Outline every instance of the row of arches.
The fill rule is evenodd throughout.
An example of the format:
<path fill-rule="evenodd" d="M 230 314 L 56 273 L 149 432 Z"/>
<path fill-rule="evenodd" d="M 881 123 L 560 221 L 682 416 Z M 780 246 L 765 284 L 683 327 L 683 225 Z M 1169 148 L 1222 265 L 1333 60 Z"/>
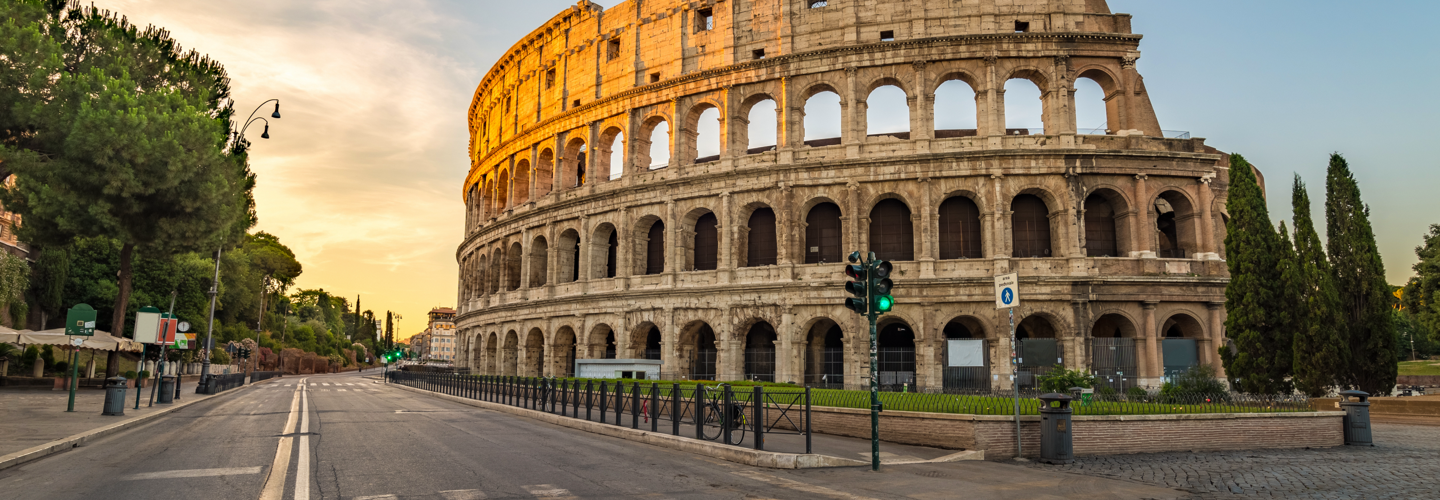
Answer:
<path fill-rule="evenodd" d="M 665 361 L 659 378 L 675 380 L 747 380 L 800 383 L 822 387 L 848 387 L 861 385 L 869 369 L 868 332 L 857 323 L 852 327 L 822 316 L 812 321 L 791 338 L 783 338 L 771 321 L 757 318 L 721 335 L 704 320 L 690 321 L 671 334 L 646 321 L 623 333 L 607 323 L 595 323 L 585 333 L 566 323 L 547 333 L 540 327 L 471 330 L 469 367 L 484 374 L 531 376 L 574 376 L 575 359 L 655 359 Z M 1195 315 L 1181 310 L 1162 319 L 1154 337 L 1147 337 L 1131 315 L 1115 311 L 1101 314 L 1083 338 L 1064 334 L 1063 322 L 1039 313 L 1023 317 L 1015 328 L 1020 356 L 1016 376 L 1021 386 L 1034 386 L 1035 377 L 1059 365 L 1097 373 L 1102 382 L 1126 388 L 1161 379 L 1199 364 L 1215 364 L 1209 328 Z M 878 325 L 876 374 L 885 390 L 946 389 L 989 389 L 1001 387 L 999 374 L 1009 374 L 1008 335 L 990 330 L 982 318 L 962 315 L 946 321 L 937 338 L 924 338 L 903 318 L 887 317 Z M 1066 359 L 1067 353 L 1079 353 L 1080 359 Z M 1081 345 L 1079 349 L 1068 348 L 1067 343 Z"/>
<path fill-rule="evenodd" d="M 556 191 L 623 177 L 625 172 L 715 161 L 726 155 L 758 154 L 781 147 L 815 147 L 840 144 L 843 137 L 910 139 L 915 138 L 936 139 L 984 135 L 1023 135 L 1060 133 L 1115 134 L 1130 125 L 1119 107 L 1121 98 L 1118 70 L 1100 64 L 1079 68 L 1070 80 L 1035 68 L 1017 66 L 991 91 L 980 77 L 965 70 L 948 71 L 929 83 L 927 92 L 916 92 L 916 84 L 900 76 L 880 76 L 856 91 L 853 104 L 843 99 L 845 84 L 817 77 L 794 97 L 798 99 L 789 112 L 777 104 L 776 91 L 762 87 L 735 102 L 737 114 L 727 115 L 721 98 L 701 96 L 683 112 L 667 105 L 656 105 L 596 123 L 588 133 L 562 133 L 554 145 L 540 144 L 533 153 L 508 158 L 471 186 L 470 193 L 482 198 L 469 201 L 475 223 L 497 217 L 501 212 Z M 1063 115 L 1070 122 L 1056 125 L 1054 115 Z"/>
<path fill-rule="evenodd" d="M 719 269 L 722 251 L 729 252 L 735 267 L 759 267 L 780 264 L 785 241 L 794 246 L 791 262 L 809 264 L 842 262 L 845 252 L 846 215 L 837 202 L 824 198 L 808 201 L 789 224 L 771 206 L 757 203 L 744 207 L 743 220 L 729 249 L 722 249 L 721 222 L 715 211 L 698 207 L 673 222 L 648 214 L 624 229 L 611 222 L 601 222 L 582 235 L 583 228 L 565 228 L 551 241 L 542 233 L 525 242 L 511 239 L 468 254 L 462 258 L 462 302 L 491 293 L 581 280 Z M 1187 193 L 1169 188 L 1153 196 L 1145 218 L 1134 217 L 1129 198 L 1112 188 L 1098 188 L 1086 195 L 1082 207 L 1083 231 L 1077 232 L 1077 245 L 1087 257 L 1128 257 L 1142 247 L 1133 236 L 1149 231 L 1147 238 L 1160 258 L 1186 258 L 1201 250 L 1203 226 Z M 987 234 L 1004 235 L 1003 231 L 986 231 L 987 214 L 982 212 L 978 197 L 958 192 L 942 200 L 934 210 L 934 230 L 922 225 L 906 199 L 898 194 L 883 195 L 871 205 L 862 222 L 868 248 L 886 261 L 914 261 L 922 241 L 936 241 L 938 260 L 983 258 Z M 1023 191 L 1012 198 L 1002 216 L 1008 222 L 1011 258 L 1060 258 L 1070 243 L 1059 238 L 1066 234 L 1058 200 L 1044 191 Z M 622 244 L 635 256 L 632 269 L 620 269 Z M 1154 221 L 1149 228 L 1131 227 L 1141 220 Z M 795 237 L 782 241 L 781 234 L 792 227 Z M 917 231 L 936 231 L 917 239 Z"/>

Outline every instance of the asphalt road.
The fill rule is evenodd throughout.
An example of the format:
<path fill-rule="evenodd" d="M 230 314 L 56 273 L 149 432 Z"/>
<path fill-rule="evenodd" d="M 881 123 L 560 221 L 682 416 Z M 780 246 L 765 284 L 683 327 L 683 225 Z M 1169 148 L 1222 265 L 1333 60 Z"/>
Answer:
<path fill-rule="evenodd" d="M 186 408 L 140 427 L 31 463 L 0 472 L 0 496 L 9 499 L 307 499 L 412 498 L 456 499 L 543 498 L 794 498 L 798 499 L 931 498 L 1173 498 L 1182 492 L 1127 482 L 985 462 L 886 466 L 880 474 L 861 468 L 785 471 L 755 468 L 554 426 L 515 416 L 475 408 L 385 386 L 353 373 L 277 379 Z"/>

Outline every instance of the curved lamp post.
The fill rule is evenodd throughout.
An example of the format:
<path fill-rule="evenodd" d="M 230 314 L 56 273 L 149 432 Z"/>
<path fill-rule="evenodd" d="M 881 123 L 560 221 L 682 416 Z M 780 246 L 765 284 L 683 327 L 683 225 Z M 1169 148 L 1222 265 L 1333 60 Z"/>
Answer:
<path fill-rule="evenodd" d="M 279 112 L 279 99 L 270 99 L 261 103 L 250 115 L 246 120 L 240 131 L 235 137 L 237 142 L 245 138 L 245 132 L 251 124 L 257 121 L 261 121 L 265 123 L 261 138 L 265 140 L 269 138 L 268 130 L 269 124 L 265 117 L 258 117 L 254 115 L 265 105 L 273 101 L 275 103 L 273 111 L 269 117 L 276 119 L 282 118 Z"/>

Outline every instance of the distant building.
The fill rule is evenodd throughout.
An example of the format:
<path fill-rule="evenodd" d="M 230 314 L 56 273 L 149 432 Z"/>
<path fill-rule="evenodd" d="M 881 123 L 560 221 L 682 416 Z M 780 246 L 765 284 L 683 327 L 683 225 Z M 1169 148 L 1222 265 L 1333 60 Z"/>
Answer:
<path fill-rule="evenodd" d="M 29 258 L 29 246 L 17 239 L 16 231 L 21 224 L 21 214 L 9 212 L 0 206 L 0 247 L 5 251 L 23 258 Z M 16 179 L 15 175 L 7 175 L 3 182 L 5 189 L 11 188 L 15 185 Z"/>
<path fill-rule="evenodd" d="M 456 309 L 440 307 L 432 309 L 428 314 L 428 325 L 425 331 L 415 336 L 416 339 L 423 339 L 425 348 L 420 358 L 448 362 L 453 362 L 457 359 L 458 349 L 455 334 L 455 325 Z"/>

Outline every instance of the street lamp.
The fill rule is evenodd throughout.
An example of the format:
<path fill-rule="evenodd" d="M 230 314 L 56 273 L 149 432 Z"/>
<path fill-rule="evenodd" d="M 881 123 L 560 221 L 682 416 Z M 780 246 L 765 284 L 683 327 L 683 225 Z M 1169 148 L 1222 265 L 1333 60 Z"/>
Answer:
<path fill-rule="evenodd" d="M 273 101 L 275 103 L 273 111 L 269 117 L 276 119 L 282 118 L 279 112 L 279 99 L 271 99 L 261 103 L 250 115 L 246 120 L 239 133 L 235 135 L 235 141 L 238 143 L 245 138 L 245 132 L 251 124 L 257 121 L 261 121 L 265 123 L 261 138 L 265 140 L 269 138 L 268 130 L 269 124 L 265 117 L 254 116 L 264 105 Z"/>

